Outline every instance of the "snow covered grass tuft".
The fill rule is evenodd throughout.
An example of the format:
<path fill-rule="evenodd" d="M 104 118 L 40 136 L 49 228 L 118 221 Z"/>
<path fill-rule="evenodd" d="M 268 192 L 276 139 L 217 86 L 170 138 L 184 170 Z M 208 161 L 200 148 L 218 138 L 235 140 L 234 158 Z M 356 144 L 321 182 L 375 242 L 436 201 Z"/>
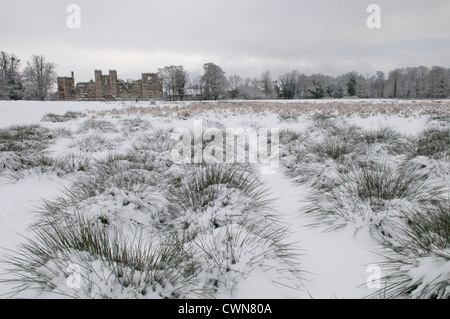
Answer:
<path fill-rule="evenodd" d="M 213 165 L 177 165 L 172 162 L 170 152 L 174 142 L 169 131 L 160 129 L 137 130 L 127 150 L 100 156 L 91 156 L 92 148 L 69 153 L 50 164 L 63 172 L 73 173 L 73 182 L 54 200 L 45 200 L 32 227 L 34 234 L 8 262 L 13 268 L 10 282 L 16 283 L 18 288 L 11 293 L 20 295 L 34 289 L 39 297 L 47 297 L 54 293 L 73 298 L 159 298 L 232 297 L 239 293 L 249 277 L 269 276 L 269 283 L 275 286 L 282 282 L 298 289 L 301 285 L 296 252 L 286 240 L 286 227 L 277 222 L 274 212 L 268 205 L 270 201 L 266 190 L 250 165 L 219 164 Z M 78 264 L 82 280 L 80 289 L 69 289 L 66 282 L 70 275 L 66 268 Z M 109 126 L 98 120 L 94 125 L 82 125 L 102 140 L 104 135 L 96 124 L 103 128 Z M 103 144 L 96 140 L 92 147 Z M 76 140 L 71 146 L 81 147 Z"/>
<path fill-rule="evenodd" d="M 208 124 L 225 131 L 225 122 L 246 114 L 268 115 L 267 120 L 280 125 L 281 159 L 290 177 L 308 191 L 306 199 L 310 203 L 300 213 L 309 213 L 313 225 L 327 225 L 329 230 L 350 224 L 357 230 L 365 229 L 385 245 L 387 262 L 383 264 L 386 286 L 372 297 L 449 298 L 449 211 L 447 194 L 450 186 L 448 104 L 368 103 L 364 102 L 302 103 L 242 102 L 198 103 L 123 107 L 119 109 L 91 112 L 93 119 L 81 119 L 84 114 L 69 112 L 63 115 L 47 114 L 38 125 L 12 127 L 0 130 L 0 172 L 17 180 L 32 174 L 53 174 L 68 182 L 58 198 L 43 200 L 29 238 L 9 259 L 11 282 L 16 284 L 10 295 L 40 297 L 63 296 L 73 298 L 210 298 L 249 297 L 255 290 L 255 281 L 277 297 L 288 287 L 301 290 L 302 280 L 297 252 L 287 240 L 289 226 L 281 223 L 279 213 L 271 207 L 272 198 L 253 165 L 233 164 L 212 164 L 179 165 L 172 162 L 171 151 L 176 142 L 172 137 L 173 130 L 155 126 L 157 120 L 167 128 L 173 120 L 184 127 L 184 120 L 208 114 Z M 428 127 L 416 136 L 406 135 L 388 125 L 373 126 L 373 119 L 361 120 L 344 116 L 358 114 L 362 119 L 378 112 L 386 116 L 387 122 L 396 125 L 388 116 L 431 114 Z M 81 277 L 80 288 L 74 290 L 68 283 L 73 277 L 73 264 Z M 262 123 L 245 121 L 243 125 L 261 127 Z M 302 125 L 309 118 L 311 125 Z"/>
<path fill-rule="evenodd" d="M 114 149 L 115 143 L 109 139 L 104 137 L 102 134 L 97 133 L 93 133 L 93 134 L 79 138 L 75 140 L 71 143 L 70 147 L 79 151 L 87 153 L 94 153 Z"/>
<path fill-rule="evenodd" d="M 449 186 L 443 182 L 445 175 L 437 179 L 433 168 L 424 169 L 423 162 L 437 166 L 441 163 L 443 167 L 448 166 L 448 158 L 435 159 L 436 149 L 443 150 L 442 144 L 448 143 L 446 129 L 427 129 L 419 136 L 417 144 L 429 145 L 430 151 L 425 154 L 432 156 L 422 161 L 425 152 L 421 152 L 419 159 L 410 156 L 415 144 L 414 138 L 404 136 L 393 129 L 386 126 L 366 131 L 356 125 L 349 125 L 339 117 L 315 116 L 307 134 L 300 138 L 285 131 L 280 140 L 283 144 L 283 161 L 288 169 L 289 176 L 299 183 L 306 184 L 313 189 L 309 198 L 311 204 L 305 211 L 316 219 L 316 223 L 326 223 L 333 228 L 355 222 L 358 228 L 365 225 L 383 236 L 393 237 L 391 225 L 405 207 L 440 202 Z M 426 137 L 428 142 L 419 142 Z"/>
<path fill-rule="evenodd" d="M 186 166 L 183 175 L 183 179 L 178 192 L 174 193 L 173 201 L 177 204 L 177 210 L 186 210 L 189 208 L 196 210 L 201 210 L 216 203 L 213 202 L 218 199 L 218 194 L 227 195 L 226 193 L 233 190 L 237 190 L 249 200 L 246 204 L 253 204 L 252 209 L 257 209 L 259 204 L 262 206 L 268 202 L 263 198 L 264 190 L 260 187 L 260 182 L 250 166 L 231 164 L 218 164 L 204 165 L 194 166 Z M 230 197 L 228 202 L 222 200 L 221 205 L 223 206 L 240 204 L 242 202 Z"/>
<path fill-rule="evenodd" d="M 322 115 L 312 117 L 312 125 L 304 132 L 283 131 L 281 135 L 283 162 L 293 180 L 309 187 L 310 191 L 307 199 L 310 204 L 302 210 L 312 217 L 312 226 L 328 226 L 328 231 L 351 224 L 357 231 L 364 228 L 370 231 L 373 237 L 387 248 L 383 254 L 387 261 L 381 265 L 384 271 L 384 287 L 369 297 L 382 298 L 450 298 L 450 211 L 448 202 L 450 167 L 448 152 L 450 145 L 449 124 L 442 123 L 438 126 L 433 122 L 417 136 L 405 136 L 388 126 L 366 130 L 346 123 L 342 118 Z"/>
<path fill-rule="evenodd" d="M 108 121 L 104 120 L 102 120 L 88 119 L 81 124 L 78 130 L 78 133 L 85 133 L 91 130 L 98 133 L 100 132 L 105 133 L 117 133 L 118 131 L 114 124 Z"/>
<path fill-rule="evenodd" d="M 49 113 L 45 115 L 42 119 L 42 122 L 49 122 L 58 123 L 67 122 L 73 120 L 75 120 L 81 117 L 85 117 L 86 115 L 82 113 L 78 112 L 71 111 L 67 111 L 64 115 L 60 115 L 53 113 Z"/>
<path fill-rule="evenodd" d="M 306 211 L 317 219 L 317 223 L 328 223 L 332 229 L 351 223 L 355 224 L 357 228 L 365 227 L 369 229 L 376 238 L 394 238 L 398 236 L 392 226 L 401 218 L 404 210 L 415 205 L 419 207 L 428 204 L 442 202 L 446 189 L 443 185 L 430 183 L 427 175 L 403 166 L 396 168 L 388 165 L 354 167 L 346 173 L 340 173 L 334 178 L 330 178 L 330 189 L 323 193 L 319 192 L 310 195 L 309 200 L 312 204 Z"/>
<path fill-rule="evenodd" d="M 432 299 L 450 299 L 450 207 L 448 199 L 436 205 L 427 205 L 426 207 L 414 208 L 405 213 L 405 221 L 398 226 L 399 241 L 390 246 L 394 253 L 385 256 L 387 261 L 381 264 L 385 273 L 384 280 L 387 285 L 369 297 L 382 298 L 409 298 Z"/>
<path fill-rule="evenodd" d="M 0 170 L 10 170 L 17 171 L 34 167 L 39 166 L 44 162 L 44 150 L 54 141 L 55 137 L 50 130 L 39 125 L 29 125 L 27 126 L 14 126 L 0 130 Z"/>
<path fill-rule="evenodd" d="M 122 132 L 132 134 L 139 131 L 144 131 L 148 130 L 152 128 L 151 123 L 138 117 L 134 118 L 127 118 L 120 121 L 121 126 L 121 130 Z"/>
<path fill-rule="evenodd" d="M 393 155 L 402 154 L 406 152 L 410 149 L 410 141 L 405 137 L 391 127 L 386 126 L 375 129 L 372 129 L 364 132 L 364 138 L 366 143 L 370 146 L 374 147 L 378 146 L 386 150 L 388 153 Z"/>
<path fill-rule="evenodd" d="M 440 158 L 444 157 L 449 156 L 450 144 L 450 128 L 431 127 L 425 130 L 419 134 L 415 149 L 412 154 L 414 156 L 427 156 L 435 158 Z"/>
<path fill-rule="evenodd" d="M 12 256 L 9 262 L 14 267 L 13 274 L 15 278 L 12 282 L 17 284 L 14 292 L 19 293 L 24 291 L 34 290 L 45 292 L 54 297 L 83 298 L 174 298 L 195 296 L 195 289 L 185 289 L 191 285 L 196 265 L 191 263 L 192 259 L 184 249 L 183 242 L 176 237 L 170 235 L 161 240 L 156 241 L 137 233 L 134 238 L 124 237 L 120 228 L 107 225 L 98 220 L 88 218 L 80 214 L 70 220 L 59 220 L 34 228 L 35 237 L 22 245 L 20 254 Z M 70 285 L 71 276 L 78 276 L 78 282 L 74 282 Z M 72 273 L 73 269 L 77 269 L 77 273 Z"/>
<path fill-rule="evenodd" d="M 186 166 L 177 190 L 169 187 L 169 200 L 171 210 L 177 218 L 171 224 L 189 238 L 189 243 L 199 257 L 204 278 L 203 288 L 209 293 L 233 297 L 237 292 L 239 285 L 254 274 L 267 271 L 274 271 L 281 281 L 288 279 L 289 283 L 298 289 L 300 281 L 297 254 L 293 246 L 285 242 L 287 232 L 286 227 L 279 223 L 273 210 L 268 205 L 270 201 L 267 191 L 262 185 L 252 168 L 246 165 L 228 164 L 204 164 L 196 166 Z"/>

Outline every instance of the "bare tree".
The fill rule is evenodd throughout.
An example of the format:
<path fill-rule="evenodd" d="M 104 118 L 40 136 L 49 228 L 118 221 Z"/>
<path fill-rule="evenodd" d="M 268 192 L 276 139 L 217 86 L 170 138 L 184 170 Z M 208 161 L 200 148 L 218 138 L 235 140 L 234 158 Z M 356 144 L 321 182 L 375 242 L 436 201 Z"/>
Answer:
<path fill-rule="evenodd" d="M 272 98 L 274 95 L 274 88 L 273 81 L 271 75 L 269 71 L 265 71 L 261 76 L 261 82 L 265 95 L 266 98 Z"/>
<path fill-rule="evenodd" d="M 383 98 L 384 97 L 384 93 L 385 85 L 386 80 L 384 72 L 380 71 L 377 71 L 376 74 L 376 78 L 374 83 L 375 89 L 375 97 Z"/>
<path fill-rule="evenodd" d="M 430 92 L 429 97 L 434 98 L 445 98 L 448 96 L 447 93 L 447 85 L 448 81 L 446 81 L 446 69 L 442 67 L 438 66 L 433 66 L 430 72 L 429 73 L 429 82 Z"/>
<path fill-rule="evenodd" d="M 184 70 L 183 66 L 175 66 L 167 66 L 159 70 L 159 76 L 163 84 L 163 88 L 167 97 L 171 100 L 179 100 L 177 99 L 183 100 L 186 93 L 186 85 L 188 81 L 188 73 Z"/>
<path fill-rule="evenodd" d="M 243 82 L 241 77 L 235 74 L 233 75 L 228 77 L 229 86 L 231 97 L 233 99 L 238 97 L 239 95 L 239 88 L 242 86 Z"/>
<path fill-rule="evenodd" d="M 56 81 L 56 70 L 55 72 L 56 65 L 51 62 L 46 62 L 45 56 L 38 56 L 34 55 L 31 60 L 31 62 L 27 62 L 27 64 L 24 70 L 23 74 L 25 81 L 25 91 L 28 99 L 39 100 L 43 101 L 47 98 Z"/>

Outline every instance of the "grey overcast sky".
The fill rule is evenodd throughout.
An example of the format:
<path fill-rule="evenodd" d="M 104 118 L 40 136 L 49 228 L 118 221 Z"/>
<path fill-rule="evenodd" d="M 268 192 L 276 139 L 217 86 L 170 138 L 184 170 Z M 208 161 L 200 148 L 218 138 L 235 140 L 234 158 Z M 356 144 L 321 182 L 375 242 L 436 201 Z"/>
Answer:
<path fill-rule="evenodd" d="M 35 54 L 42 55 L 56 64 L 58 75 L 69 75 L 73 69 L 77 81 L 87 81 L 93 78 L 94 69 L 116 69 L 120 79 L 138 79 L 142 72 L 154 72 L 167 65 L 182 65 L 193 75 L 201 75 L 203 63 L 212 62 L 221 66 L 228 75 L 257 76 L 268 69 L 274 78 L 295 69 L 305 74 L 320 73 L 335 75 L 354 70 L 364 74 L 374 74 L 377 70 L 388 71 L 398 67 L 425 65 L 429 67 L 436 65 L 450 67 L 450 0 L 226 0 L 46 0 L 0 0 L 0 50 L 15 54 L 21 58 L 24 64 Z M 69 15 L 66 11 L 67 6 L 72 3 L 81 6 L 81 29 L 69 29 L 65 23 Z M 381 6 L 381 29 L 369 29 L 365 23 L 370 14 L 365 11 L 372 2 Z"/>

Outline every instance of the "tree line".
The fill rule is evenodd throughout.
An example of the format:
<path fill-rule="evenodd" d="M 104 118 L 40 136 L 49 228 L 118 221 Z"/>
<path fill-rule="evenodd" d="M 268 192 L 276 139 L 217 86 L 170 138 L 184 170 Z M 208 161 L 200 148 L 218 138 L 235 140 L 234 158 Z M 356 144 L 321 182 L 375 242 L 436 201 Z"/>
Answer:
<path fill-rule="evenodd" d="M 336 99 L 347 98 L 387 98 L 410 99 L 444 99 L 450 97 L 450 69 L 434 65 L 431 69 L 425 66 L 401 68 L 390 71 L 387 75 L 381 71 L 377 71 L 375 75 L 361 74 L 355 71 L 336 76 L 332 76 L 321 74 L 306 75 L 296 70 L 287 73 L 274 78 L 269 71 L 263 72 L 259 78 L 241 77 L 236 74 L 227 76 L 221 67 L 212 63 L 208 63 L 203 66 L 204 74 L 196 79 L 189 80 L 188 73 L 180 66 L 175 68 L 181 75 L 182 81 L 168 81 L 164 75 L 162 81 L 167 96 L 167 92 L 173 92 L 169 95 L 171 100 L 181 100 L 188 96 L 206 100 L 229 99 L 313 99 L 332 98 Z M 171 79 L 177 79 L 174 75 Z M 167 87 L 173 88 L 167 91 Z"/>
<path fill-rule="evenodd" d="M 276 77 L 272 76 L 270 71 L 265 71 L 258 77 L 242 77 L 236 74 L 228 76 L 221 67 L 213 63 L 205 63 L 203 67 L 203 75 L 192 79 L 183 66 L 168 66 L 158 69 L 158 74 L 163 87 L 164 98 L 171 101 L 189 99 L 207 100 L 230 99 L 292 99 L 353 98 L 443 99 L 450 97 L 450 68 L 435 66 L 429 68 L 424 66 L 400 68 L 391 71 L 386 75 L 383 71 L 378 71 L 373 75 L 368 74 L 364 75 L 355 71 L 335 76 L 320 74 L 306 75 L 296 70 L 287 73 Z M 31 60 L 27 62 L 24 69 L 20 70 L 21 60 L 13 54 L 1 52 L 0 57 L 0 99 L 20 100 L 18 99 L 43 100 L 56 96 L 55 85 L 57 76 L 54 63 L 46 61 L 45 57 L 34 55 Z"/>

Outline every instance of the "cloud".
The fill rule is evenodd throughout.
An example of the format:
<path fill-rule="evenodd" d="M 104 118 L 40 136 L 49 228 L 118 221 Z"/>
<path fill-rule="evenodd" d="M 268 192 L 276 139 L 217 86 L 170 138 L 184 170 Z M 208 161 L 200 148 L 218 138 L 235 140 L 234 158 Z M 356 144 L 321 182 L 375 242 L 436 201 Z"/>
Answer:
<path fill-rule="evenodd" d="M 366 25 L 368 14 L 365 8 L 374 1 L 336 0 L 305 1 L 301 0 L 220 0 L 182 0 L 148 1 L 140 0 L 120 1 L 116 0 L 104 1 L 80 0 L 64 1 L 42 0 L 38 1 L 16 0 L 3 5 L 9 8 L 0 12 L 0 28 L 2 35 L 2 49 L 20 56 L 24 60 L 29 59 L 32 54 L 42 54 L 57 64 L 59 73 L 68 74 L 73 68 L 83 81 L 92 78 L 93 68 L 116 68 L 125 77 L 139 77 L 141 72 L 153 72 L 166 65 L 182 65 L 190 72 L 196 74 L 201 72 L 203 63 L 212 62 L 221 65 L 228 75 L 235 73 L 245 76 L 258 76 L 264 69 L 278 75 L 296 69 L 306 73 L 318 73 L 337 74 L 355 70 L 363 73 L 409 65 L 414 66 L 422 64 L 447 66 L 450 52 L 450 32 L 447 23 L 450 4 L 447 0 L 422 1 L 418 0 L 376 0 L 382 10 L 382 29 L 369 30 Z M 81 6 L 82 29 L 69 29 L 66 25 L 66 7 L 73 2 Z"/>

